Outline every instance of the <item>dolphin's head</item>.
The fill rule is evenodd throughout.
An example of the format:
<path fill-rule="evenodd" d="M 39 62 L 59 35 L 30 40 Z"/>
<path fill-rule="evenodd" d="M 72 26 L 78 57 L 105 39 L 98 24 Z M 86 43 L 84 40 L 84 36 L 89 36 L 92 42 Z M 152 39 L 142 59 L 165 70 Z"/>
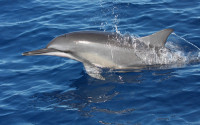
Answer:
<path fill-rule="evenodd" d="M 46 47 L 46 48 L 41 49 L 27 52 L 23 53 L 22 55 L 26 56 L 39 55 L 48 55 L 57 56 L 66 57 L 74 59 L 74 58 L 71 54 L 73 51 L 72 47 L 73 42 L 69 41 L 71 40 L 67 38 L 65 34 L 60 36 L 59 36 L 53 39 Z"/>
<path fill-rule="evenodd" d="M 62 35 L 61 35 L 55 38 L 51 41 L 50 42 L 47 46 L 46 48 L 51 48 L 61 51 L 68 51 L 72 48 L 70 48 L 70 43 L 71 43 L 66 34 Z"/>

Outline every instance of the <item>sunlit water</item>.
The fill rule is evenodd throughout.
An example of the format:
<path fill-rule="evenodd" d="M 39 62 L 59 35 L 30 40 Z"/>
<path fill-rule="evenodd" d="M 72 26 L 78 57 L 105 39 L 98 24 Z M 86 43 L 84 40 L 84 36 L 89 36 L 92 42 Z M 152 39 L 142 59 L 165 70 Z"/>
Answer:
<path fill-rule="evenodd" d="M 79 1 L 59 1 L 35 0 L 17 1 L 5 0 L 0 2 L 0 44 L 0 125 L 16 124 L 19 125 L 26 124 L 31 125 L 40 124 L 44 125 L 55 124 L 90 124 L 151 125 L 200 125 L 200 81 L 199 49 L 200 17 L 200 1 L 165 0 L 154 2 L 150 0 L 133 0 L 115 1 L 109 0 L 89 1 L 85 0 Z M 124 35 L 129 34 L 133 38 L 148 35 L 166 28 L 173 28 L 175 31 L 169 37 L 166 44 L 166 49 L 161 49 L 158 55 L 152 48 L 146 49 L 139 43 L 132 44 L 137 46 L 136 52 L 143 60 L 146 64 L 161 64 L 154 67 L 150 67 L 142 69 L 137 69 L 133 71 L 121 71 L 115 72 L 106 68 L 102 75 L 107 77 L 104 81 L 92 78 L 86 74 L 83 66 L 81 63 L 65 58 L 49 56 L 35 56 L 25 57 L 20 54 L 26 51 L 38 49 L 46 46 L 51 39 L 61 34 L 83 30 L 96 30 L 101 31 L 116 32 Z"/>

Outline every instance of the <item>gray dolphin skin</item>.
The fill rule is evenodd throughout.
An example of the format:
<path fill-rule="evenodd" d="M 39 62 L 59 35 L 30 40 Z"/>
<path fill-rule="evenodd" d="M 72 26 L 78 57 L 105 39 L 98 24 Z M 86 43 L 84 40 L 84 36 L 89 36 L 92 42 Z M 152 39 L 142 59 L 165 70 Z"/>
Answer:
<path fill-rule="evenodd" d="M 101 68 L 122 69 L 130 69 L 137 66 L 145 65 L 139 57 L 135 53 L 134 48 L 131 44 L 131 40 L 119 34 L 115 33 L 106 32 L 92 31 L 82 31 L 78 32 L 74 32 L 62 35 L 55 38 L 46 46 L 47 47 L 42 49 L 26 52 L 22 54 L 26 56 L 37 55 L 49 55 L 56 56 L 65 57 L 82 62 L 84 66 L 87 73 L 91 76 L 98 79 L 104 79 L 100 74 Z M 167 39 L 169 35 L 173 32 L 173 29 L 165 29 L 151 35 L 143 37 L 136 38 L 136 41 L 142 42 L 149 47 L 160 48 L 164 47 Z"/>

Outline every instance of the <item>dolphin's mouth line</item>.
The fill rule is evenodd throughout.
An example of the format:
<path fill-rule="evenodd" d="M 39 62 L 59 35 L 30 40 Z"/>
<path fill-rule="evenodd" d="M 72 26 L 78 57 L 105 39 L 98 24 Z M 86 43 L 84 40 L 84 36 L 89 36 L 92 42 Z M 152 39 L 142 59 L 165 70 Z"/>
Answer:
<path fill-rule="evenodd" d="M 35 50 L 27 52 L 25 52 L 21 55 L 25 56 L 38 55 L 44 55 L 46 53 L 57 52 L 68 53 L 72 53 L 69 51 L 63 51 L 52 48 L 45 48 L 43 49 Z"/>

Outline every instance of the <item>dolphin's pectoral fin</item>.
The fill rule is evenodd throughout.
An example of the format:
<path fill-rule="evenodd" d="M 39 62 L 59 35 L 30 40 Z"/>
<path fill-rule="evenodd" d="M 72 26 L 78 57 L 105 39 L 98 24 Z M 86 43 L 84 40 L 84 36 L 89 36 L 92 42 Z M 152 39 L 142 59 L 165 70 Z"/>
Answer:
<path fill-rule="evenodd" d="M 85 69 L 88 75 L 94 78 L 102 80 L 106 80 L 105 79 L 102 75 L 101 77 L 102 70 L 99 68 L 89 64 L 84 64 Z"/>
<path fill-rule="evenodd" d="M 141 41 L 142 41 L 147 44 L 154 47 L 164 47 L 165 44 L 168 37 L 173 31 L 173 29 L 166 29 L 162 30 L 151 35 L 139 38 L 137 39 Z"/>

